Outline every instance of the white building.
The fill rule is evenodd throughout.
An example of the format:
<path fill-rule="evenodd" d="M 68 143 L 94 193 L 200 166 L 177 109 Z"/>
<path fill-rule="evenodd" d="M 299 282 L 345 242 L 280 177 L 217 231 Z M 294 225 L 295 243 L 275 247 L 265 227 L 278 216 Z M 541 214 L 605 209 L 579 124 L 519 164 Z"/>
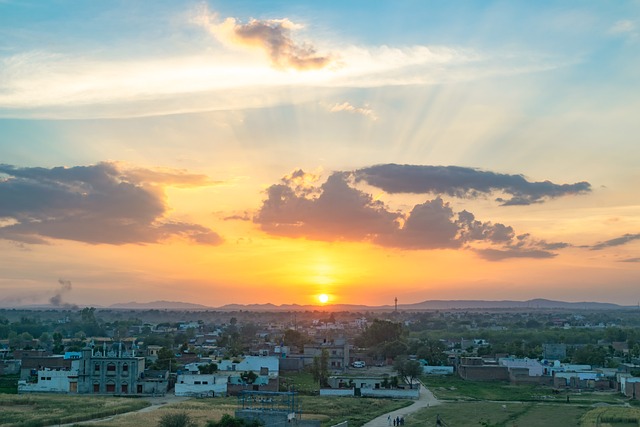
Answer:
<path fill-rule="evenodd" d="M 208 374 L 182 374 L 177 376 L 177 380 L 175 386 L 175 396 L 208 396 L 212 397 L 217 396 L 226 396 L 228 376 L 226 375 Z"/>

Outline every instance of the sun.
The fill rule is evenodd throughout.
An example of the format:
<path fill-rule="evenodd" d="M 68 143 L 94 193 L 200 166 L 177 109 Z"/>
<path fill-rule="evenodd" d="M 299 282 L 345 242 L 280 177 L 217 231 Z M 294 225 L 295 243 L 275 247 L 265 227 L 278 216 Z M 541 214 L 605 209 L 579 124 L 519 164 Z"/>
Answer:
<path fill-rule="evenodd" d="M 318 294 L 318 299 L 321 304 L 326 304 L 329 300 L 329 296 L 326 294 L 320 294 L 319 296 Z"/>

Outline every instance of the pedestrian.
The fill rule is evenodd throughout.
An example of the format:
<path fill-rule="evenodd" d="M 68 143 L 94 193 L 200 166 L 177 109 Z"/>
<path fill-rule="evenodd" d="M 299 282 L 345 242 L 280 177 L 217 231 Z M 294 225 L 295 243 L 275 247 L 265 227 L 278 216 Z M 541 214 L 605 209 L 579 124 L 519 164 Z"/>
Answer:
<path fill-rule="evenodd" d="M 392 416 L 388 415 L 388 426 L 391 426 L 391 417 Z"/>

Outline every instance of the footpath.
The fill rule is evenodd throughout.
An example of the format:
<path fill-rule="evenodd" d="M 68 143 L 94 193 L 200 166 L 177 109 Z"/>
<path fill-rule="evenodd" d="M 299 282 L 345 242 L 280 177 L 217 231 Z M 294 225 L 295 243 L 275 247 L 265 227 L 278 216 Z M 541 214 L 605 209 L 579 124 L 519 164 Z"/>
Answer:
<path fill-rule="evenodd" d="M 439 405 L 441 402 L 437 400 L 431 391 L 422 384 L 420 384 L 420 397 L 412 405 L 387 413 L 376 418 L 363 425 L 363 427 L 386 427 L 390 425 L 393 426 L 393 420 L 397 418 L 406 418 L 406 416 L 424 408 Z"/>

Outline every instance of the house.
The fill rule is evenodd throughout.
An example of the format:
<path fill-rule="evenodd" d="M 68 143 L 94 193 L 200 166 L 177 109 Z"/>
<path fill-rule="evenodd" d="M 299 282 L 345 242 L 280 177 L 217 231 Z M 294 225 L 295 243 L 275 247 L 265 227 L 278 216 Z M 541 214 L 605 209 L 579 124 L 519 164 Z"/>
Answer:
<path fill-rule="evenodd" d="M 220 375 L 226 375 L 227 379 L 227 394 L 235 395 L 245 390 L 260 391 L 278 391 L 279 385 L 279 358 L 272 356 L 248 356 L 241 360 L 223 360 L 218 362 L 218 367 Z M 256 375 L 248 382 L 246 373 L 251 372 Z"/>
<path fill-rule="evenodd" d="M 191 396 L 195 397 L 204 396 L 210 397 L 219 396 L 226 396 L 227 392 L 227 388 L 228 376 L 221 374 L 178 374 L 175 386 L 175 396 Z"/>
<path fill-rule="evenodd" d="M 64 355 L 45 358 L 26 358 L 26 368 L 22 370 L 18 388 L 19 393 L 39 392 L 114 395 L 163 395 L 167 392 L 169 385 L 168 371 L 145 371 L 145 359 L 123 349 L 121 345 L 108 349 L 105 342 L 102 351 L 87 348 L 79 352 L 71 352 Z"/>

